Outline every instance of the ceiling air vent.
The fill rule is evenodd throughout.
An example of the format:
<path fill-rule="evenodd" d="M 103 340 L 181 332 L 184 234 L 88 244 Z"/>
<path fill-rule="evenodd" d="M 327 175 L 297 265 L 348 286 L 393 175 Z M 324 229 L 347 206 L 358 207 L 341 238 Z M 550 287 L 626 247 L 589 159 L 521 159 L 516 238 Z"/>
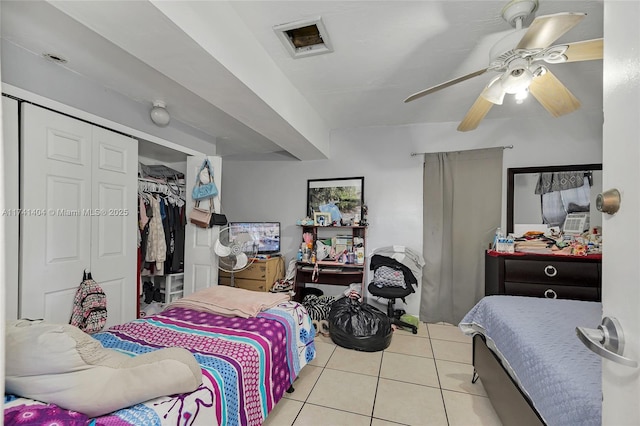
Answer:
<path fill-rule="evenodd" d="M 298 21 L 290 23 L 277 25 L 273 27 L 276 33 L 285 46 L 288 52 L 295 58 L 328 53 L 333 51 L 328 35 L 321 18 L 316 18 L 308 20 Z"/>

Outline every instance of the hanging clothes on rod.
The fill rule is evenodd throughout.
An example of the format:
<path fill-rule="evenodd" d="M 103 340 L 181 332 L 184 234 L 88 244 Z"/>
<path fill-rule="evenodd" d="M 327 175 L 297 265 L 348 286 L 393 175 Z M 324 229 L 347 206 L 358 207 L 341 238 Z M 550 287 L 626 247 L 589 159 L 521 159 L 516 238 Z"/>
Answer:
<path fill-rule="evenodd" d="M 182 271 L 184 263 L 184 227 L 186 223 L 184 210 L 186 192 L 183 184 L 155 179 L 139 178 L 138 183 L 139 205 L 139 259 L 142 275 L 160 275 Z"/>

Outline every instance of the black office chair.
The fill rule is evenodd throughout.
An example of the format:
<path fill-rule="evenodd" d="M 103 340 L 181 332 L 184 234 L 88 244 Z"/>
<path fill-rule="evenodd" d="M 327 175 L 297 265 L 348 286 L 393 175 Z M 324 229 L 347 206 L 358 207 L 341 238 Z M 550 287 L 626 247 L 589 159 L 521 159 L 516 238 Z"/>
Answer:
<path fill-rule="evenodd" d="M 402 309 L 394 309 L 395 299 L 401 299 L 406 305 L 405 297 L 414 292 L 413 288 L 409 283 L 406 288 L 400 287 L 379 287 L 372 282 L 368 286 L 368 290 L 370 294 L 376 297 L 380 297 L 388 300 L 387 309 L 387 314 L 391 320 L 391 323 L 403 328 L 411 329 L 413 334 L 417 334 L 417 326 L 405 322 L 400 320 L 400 317 L 406 313 L 406 311 Z"/>

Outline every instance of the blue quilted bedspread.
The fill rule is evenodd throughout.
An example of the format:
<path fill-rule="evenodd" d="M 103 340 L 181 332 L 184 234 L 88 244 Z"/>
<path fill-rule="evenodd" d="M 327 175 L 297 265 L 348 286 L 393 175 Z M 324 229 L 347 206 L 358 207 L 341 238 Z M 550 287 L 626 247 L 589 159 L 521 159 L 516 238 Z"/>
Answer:
<path fill-rule="evenodd" d="M 594 328 L 601 322 L 602 308 L 601 303 L 580 301 L 510 296 L 490 296 L 482 299 L 461 321 L 460 327 L 465 334 L 480 332 L 487 337 L 489 346 L 508 364 L 507 369 L 530 397 L 536 409 L 549 426 L 561 425 L 600 425 L 602 401 L 601 358 L 586 348 L 578 339 L 575 328 L 579 326 Z"/>

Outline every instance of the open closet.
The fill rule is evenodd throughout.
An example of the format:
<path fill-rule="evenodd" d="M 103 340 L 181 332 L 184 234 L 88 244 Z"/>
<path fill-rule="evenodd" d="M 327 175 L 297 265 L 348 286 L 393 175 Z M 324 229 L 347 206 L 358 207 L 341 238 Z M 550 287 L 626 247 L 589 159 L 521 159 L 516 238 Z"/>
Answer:
<path fill-rule="evenodd" d="M 161 307 L 157 303 L 166 304 L 182 296 L 184 280 L 184 258 L 186 213 L 185 208 L 186 204 L 185 173 L 165 165 L 143 163 L 149 161 L 139 157 L 138 182 L 138 260 L 137 270 L 141 297 L 137 312 L 139 317 L 154 313 Z"/>
<path fill-rule="evenodd" d="M 5 243 L 6 261 L 6 318 L 43 318 L 51 322 L 68 323 L 71 314 L 73 298 L 85 271 L 90 272 L 107 296 L 108 319 L 106 327 L 132 320 L 140 315 L 140 299 L 145 275 L 166 293 L 183 281 L 180 297 L 217 281 L 217 265 L 210 249 L 214 236 L 212 230 L 197 230 L 188 223 L 188 212 L 193 204 L 187 179 L 194 178 L 205 155 L 152 136 L 146 140 L 141 132 L 109 128 L 109 121 L 78 111 L 49 100 L 33 94 L 33 99 L 3 97 L 4 163 L 8 175 L 5 184 L 5 222 L 11 230 Z M 147 202 L 159 220 L 154 237 L 158 243 L 152 257 L 140 252 L 144 231 L 139 214 L 142 205 L 148 223 Z M 221 158 L 210 157 L 215 164 L 217 184 L 221 178 Z M 162 249 L 164 256 L 157 256 Z"/>

